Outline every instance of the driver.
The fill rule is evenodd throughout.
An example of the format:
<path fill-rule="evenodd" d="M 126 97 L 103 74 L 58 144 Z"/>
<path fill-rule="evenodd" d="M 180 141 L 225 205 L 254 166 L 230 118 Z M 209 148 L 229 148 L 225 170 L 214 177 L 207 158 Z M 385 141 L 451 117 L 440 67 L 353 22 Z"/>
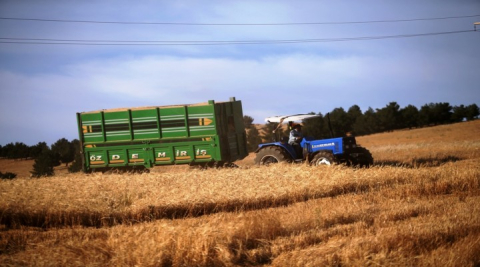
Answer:
<path fill-rule="evenodd" d="M 303 135 L 301 132 L 302 127 L 301 124 L 295 124 L 290 132 L 289 139 L 288 143 L 293 146 L 293 147 L 299 158 L 303 157 L 302 156 L 302 148 L 300 144 L 301 140 L 302 142 Z"/>

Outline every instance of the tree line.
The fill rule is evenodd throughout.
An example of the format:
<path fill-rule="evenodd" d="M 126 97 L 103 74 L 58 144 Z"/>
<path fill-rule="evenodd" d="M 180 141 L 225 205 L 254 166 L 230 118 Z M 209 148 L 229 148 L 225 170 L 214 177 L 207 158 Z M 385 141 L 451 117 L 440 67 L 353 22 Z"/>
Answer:
<path fill-rule="evenodd" d="M 424 104 L 420 109 L 412 105 L 402 108 L 395 102 L 391 102 L 384 107 L 377 109 L 369 108 L 363 113 L 358 105 L 353 105 L 347 110 L 341 108 L 336 108 L 326 114 L 310 112 L 318 117 L 302 121 L 303 126 L 302 130 L 304 135 L 320 139 L 342 136 L 345 136 L 347 133 L 359 136 L 408 128 L 415 128 L 473 120 L 478 118 L 480 114 L 480 110 L 477 104 L 453 106 L 445 102 Z M 277 128 L 278 124 L 274 123 L 267 124 L 259 130 L 253 123 L 253 118 L 247 115 L 244 118 L 244 122 L 247 133 L 247 144 L 250 152 L 254 151 L 260 142 L 270 142 L 289 133 L 283 133 L 281 128 L 277 130 L 275 134 L 271 132 Z"/>
<path fill-rule="evenodd" d="M 80 142 L 76 139 L 69 141 L 65 138 L 61 138 L 49 147 L 45 142 L 40 142 L 33 146 L 29 146 L 21 142 L 10 143 L 4 146 L 0 146 L 0 157 L 4 158 L 20 160 L 25 159 L 34 159 L 33 171 L 31 173 L 33 177 L 50 176 L 54 174 L 54 167 L 58 166 L 63 163 L 67 166 L 70 172 L 79 172 L 82 168 L 82 164 L 80 150 Z M 6 179 L 15 178 L 16 175 L 12 173 L 8 173 L 4 174 L 0 173 L 0 177 Z M 71 162 L 72 164 L 68 166 Z"/>

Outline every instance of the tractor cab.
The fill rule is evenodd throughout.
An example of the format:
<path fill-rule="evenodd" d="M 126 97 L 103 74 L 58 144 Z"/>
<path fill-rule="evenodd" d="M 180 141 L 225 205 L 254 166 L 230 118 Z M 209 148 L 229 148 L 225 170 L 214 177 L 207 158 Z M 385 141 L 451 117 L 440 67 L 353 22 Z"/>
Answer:
<path fill-rule="evenodd" d="M 278 125 L 273 131 L 274 137 L 274 141 L 286 142 L 288 145 L 288 136 L 278 136 L 277 131 L 279 128 L 283 127 L 283 123 L 287 123 L 288 129 L 287 135 L 292 130 L 295 125 L 303 121 L 303 120 L 317 117 L 321 117 L 319 115 L 309 114 L 295 114 L 297 115 L 275 116 L 271 117 L 267 117 L 265 120 L 266 123 L 278 123 Z"/>

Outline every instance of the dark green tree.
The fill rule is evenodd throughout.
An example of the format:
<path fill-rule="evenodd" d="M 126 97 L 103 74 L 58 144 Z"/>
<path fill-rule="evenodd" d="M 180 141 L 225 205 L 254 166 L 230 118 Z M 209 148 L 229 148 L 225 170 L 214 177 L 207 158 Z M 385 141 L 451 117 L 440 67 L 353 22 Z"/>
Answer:
<path fill-rule="evenodd" d="M 419 114 L 419 124 L 422 126 L 435 125 L 448 123 L 452 122 L 454 116 L 452 116 L 452 108 L 449 103 L 430 103 L 421 107 Z"/>
<path fill-rule="evenodd" d="M 256 150 L 258 146 L 262 141 L 262 139 L 259 132 L 257 128 L 253 123 L 254 119 L 250 116 L 246 115 L 244 115 L 243 119 L 245 128 L 247 135 L 247 149 L 250 153 Z"/>
<path fill-rule="evenodd" d="M 1 157 L 10 158 L 10 152 L 13 148 L 13 143 L 9 143 L 3 147 L 1 153 Z"/>
<path fill-rule="evenodd" d="M 243 116 L 244 125 L 245 129 L 249 129 L 253 124 L 254 119 L 250 116 L 246 115 Z"/>
<path fill-rule="evenodd" d="M 68 168 L 68 171 L 72 173 L 81 171 L 83 168 L 83 160 L 81 152 L 81 145 L 79 140 L 75 139 L 71 142 L 71 143 L 74 148 L 74 159 L 72 163 Z"/>
<path fill-rule="evenodd" d="M 258 130 L 255 125 L 252 124 L 247 130 L 247 148 L 249 152 L 252 152 L 256 150 L 258 146 L 262 141 L 262 138 L 261 138 Z"/>
<path fill-rule="evenodd" d="M 358 119 L 359 122 L 362 119 L 363 115 L 363 114 L 359 106 L 358 105 L 354 105 L 350 107 L 347 112 L 350 128 L 354 135 L 359 134 L 355 132 L 354 124 L 355 125 Z"/>
<path fill-rule="evenodd" d="M 349 117 L 347 113 L 343 108 L 336 108 L 329 113 L 329 115 L 330 121 L 334 137 L 335 136 L 343 136 L 347 133 L 352 131 L 352 125 L 350 125 L 350 122 Z"/>
<path fill-rule="evenodd" d="M 431 124 L 433 124 L 433 120 L 432 111 L 433 103 L 429 103 L 431 104 L 426 104 L 421 107 L 419 111 L 419 116 L 418 120 L 419 126 L 427 126 Z"/>
<path fill-rule="evenodd" d="M 475 104 L 472 104 L 466 107 L 466 116 L 467 120 L 471 120 L 478 119 L 478 118 L 480 115 L 480 111 L 479 107 Z"/>
<path fill-rule="evenodd" d="M 33 177 L 52 176 L 54 173 L 54 166 L 58 166 L 60 163 L 57 157 L 53 151 L 51 150 L 46 150 L 37 157 L 33 166 L 33 170 L 31 173 Z"/>
<path fill-rule="evenodd" d="M 401 123 L 398 124 L 403 128 L 410 128 L 410 129 L 418 126 L 419 115 L 419 111 L 416 107 L 412 105 L 409 105 L 404 108 L 400 110 Z"/>
<path fill-rule="evenodd" d="M 379 132 L 379 125 L 377 117 L 377 115 L 373 109 L 373 108 L 369 107 L 364 113 L 363 116 L 358 119 L 355 123 L 353 127 L 354 131 L 356 135 L 363 135 L 372 134 L 378 132 Z"/>
<path fill-rule="evenodd" d="M 312 137 L 316 139 L 320 139 L 329 138 L 328 126 L 324 117 L 321 113 L 318 113 L 319 117 L 307 119 L 302 121 L 303 126 L 302 128 L 302 132 L 304 136 L 307 136 Z M 316 114 L 312 112 L 308 114 Z"/>
<path fill-rule="evenodd" d="M 28 157 L 30 148 L 25 144 L 21 142 L 15 142 L 15 145 L 14 143 L 10 143 L 3 147 L 2 152 L 2 157 L 6 157 L 10 159 L 27 159 Z"/>
<path fill-rule="evenodd" d="M 29 153 L 30 147 L 25 144 L 21 142 L 17 142 L 15 145 L 17 154 L 15 158 L 20 159 L 27 159 L 29 155 Z"/>
<path fill-rule="evenodd" d="M 400 106 L 395 102 L 390 102 L 387 106 L 381 109 L 377 109 L 377 116 L 379 124 L 380 129 L 384 131 L 392 131 L 399 128 L 398 125 L 400 121 Z"/>
<path fill-rule="evenodd" d="M 461 106 L 454 106 L 452 110 L 453 111 L 452 116 L 452 121 L 455 122 L 460 122 L 466 119 L 466 107 L 463 105 L 459 105 Z"/>
<path fill-rule="evenodd" d="M 68 166 L 68 163 L 72 162 L 74 159 L 75 153 L 75 149 L 72 143 L 67 140 L 67 139 L 63 138 L 61 139 L 60 139 L 52 145 L 51 149 L 54 153 L 58 154 L 60 161 Z"/>
<path fill-rule="evenodd" d="M 440 124 L 446 124 L 452 122 L 452 107 L 449 103 L 445 102 L 441 102 L 443 103 L 437 103 L 433 104 L 431 111 L 432 111 L 432 116 L 433 122 L 435 125 Z"/>
<path fill-rule="evenodd" d="M 49 149 L 47 144 L 44 142 L 39 142 L 38 144 L 30 147 L 29 156 L 30 157 L 35 159 L 36 158 L 44 151 L 48 150 Z"/>

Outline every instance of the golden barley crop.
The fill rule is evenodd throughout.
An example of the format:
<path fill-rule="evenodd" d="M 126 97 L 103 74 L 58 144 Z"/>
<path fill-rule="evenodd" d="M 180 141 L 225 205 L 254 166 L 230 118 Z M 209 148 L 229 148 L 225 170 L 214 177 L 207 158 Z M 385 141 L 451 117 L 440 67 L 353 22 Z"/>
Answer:
<path fill-rule="evenodd" d="M 20 178 L 0 182 L 0 265 L 143 266 L 324 266 L 403 265 L 412 266 L 477 266 L 480 259 L 480 121 L 359 137 L 358 141 L 372 152 L 377 164 L 369 169 L 356 169 L 340 166 L 315 168 L 301 164 L 282 164 L 266 167 L 258 167 L 246 162 L 238 163 L 241 168 L 196 170 L 177 166 L 166 168 L 158 167 L 148 174 L 95 173 L 91 174 L 63 174 L 48 178 L 34 179 Z"/>

